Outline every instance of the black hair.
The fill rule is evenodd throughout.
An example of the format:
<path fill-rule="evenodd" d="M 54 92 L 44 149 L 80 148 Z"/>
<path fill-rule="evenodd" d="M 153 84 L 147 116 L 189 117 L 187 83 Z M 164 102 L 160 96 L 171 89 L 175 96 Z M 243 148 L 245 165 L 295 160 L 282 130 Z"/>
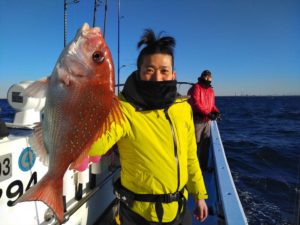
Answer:
<path fill-rule="evenodd" d="M 141 66 L 141 65 L 145 56 L 154 54 L 159 53 L 170 55 L 172 58 L 172 66 L 174 69 L 174 48 L 176 44 L 176 43 L 174 38 L 170 36 L 160 37 L 162 33 L 161 31 L 157 36 L 156 36 L 153 30 L 151 29 L 146 29 L 143 35 L 137 45 L 138 49 L 139 48 L 143 45 L 147 45 L 141 50 L 137 59 L 137 67 L 139 71 Z"/>
<path fill-rule="evenodd" d="M 211 72 L 208 70 L 204 70 L 201 74 L 201 78 L 208 77 L 206 76 L 211 77 Z"/>

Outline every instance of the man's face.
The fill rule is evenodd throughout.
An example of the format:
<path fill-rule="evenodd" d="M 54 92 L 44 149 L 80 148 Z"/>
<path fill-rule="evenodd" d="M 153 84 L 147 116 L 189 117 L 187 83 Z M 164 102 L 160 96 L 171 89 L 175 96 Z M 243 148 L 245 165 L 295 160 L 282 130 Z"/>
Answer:
<path fill-rule="evenodd" d="M 205 76 L 204 79 L 208 81 L 212 81 L 212 77 L 210 76 Z"/>
<path fill-rule="evenodd" d="M 158 53 L 159 54 L 154 54 L 145 56 L 141 65 L 140 72 L 140 78 L 141 80 L 150 81 L 162 81 L 173 80 L 176 78 L 176 74 L 172 67 L 172 58 L 170 55 Z"/>

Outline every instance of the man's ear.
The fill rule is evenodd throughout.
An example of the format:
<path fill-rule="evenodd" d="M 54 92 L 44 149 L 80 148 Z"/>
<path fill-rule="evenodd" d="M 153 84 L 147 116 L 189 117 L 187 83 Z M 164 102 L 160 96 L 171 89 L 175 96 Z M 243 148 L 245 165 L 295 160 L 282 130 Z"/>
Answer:
<path fill-rule="evenodd" d="M 176 78 L 176 71 L 173 71 L 172 78 L 174 81 Z"/>

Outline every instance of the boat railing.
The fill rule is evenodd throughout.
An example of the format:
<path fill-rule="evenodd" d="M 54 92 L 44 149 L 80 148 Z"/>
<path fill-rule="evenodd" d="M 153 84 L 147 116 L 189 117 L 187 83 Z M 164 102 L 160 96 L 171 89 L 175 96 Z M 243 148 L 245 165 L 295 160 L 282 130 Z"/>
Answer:
<path fill-rule="evenodd" d="M 177 90 L 179 94 L 183 96 L 187 96 L 187 93 L 188 89 L 195 83 L 182 81 L 177 81 Z M 116 84 L 115 87 L 115 94 L 119 94 L 117 92 L 119 91 L 120 92 L 124 86 L 124 83 L 119 83 L 121 84 Z"/>
<path fill-rule="evenodd" d="M 224 213 L 226 224 L 231 225 L 247 225 L 248 223 L 241 203 L 236 189 L 226 157 L 224 149 L 219 131 L 218 126 L 216 121 L 212 121 L 211 126 L 211 135 L 213 154 L 215 166 L 218 182 L 218 190 L 221 202 L 222 202 L 222 208 Z"/>
<path fill-rule="evenodd" d="M 68 222 L 71 216 L 85 204 L 93 197 L 97 195 L 97 191 L 98 193 L 102 187 L 103 188 L 107 183 L 114 183 L 117 178 L 119 177 L 120 167 L 114 167 L 114 166 L 109 169 L 109 171 L 104 179 L 97 185 L 93 188 L 86 190 L 85 189 L 83 195 L 81 198 L 77 200 L 75 204 L 74 204 L 65 211 L 64 215 L 64 219 L 63 223 L 64 223 Z M 49 220 L 51 220 L 51 225 L 59 225 L 60 223 L 56 220 L 52 220 L 54 217 L 53 213 L 50 209 L 49 214 Z M 50 225 L 47 221 L 45 224 Z"/>

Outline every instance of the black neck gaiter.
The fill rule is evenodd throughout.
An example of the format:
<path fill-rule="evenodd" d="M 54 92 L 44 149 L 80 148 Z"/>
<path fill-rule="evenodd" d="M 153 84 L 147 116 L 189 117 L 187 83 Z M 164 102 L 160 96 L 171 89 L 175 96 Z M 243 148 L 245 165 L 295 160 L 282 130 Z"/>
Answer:
<path fill-rule="evenodd" d="M 177 91 L 177 80 L 163 81 L 146 81 L 140 80 L 137 70 L 130 75 L 125 83 L 124 88 L 122 92 L 127 101 L 134 105 L 138 110 L 143 110 L 162 109 L 166 108 L 171 105 L 174 101 L 176 97 Z"/>
<path fill-rule="evenodd" d="M 210 87 L 211 87 L 211 81 L 203 79 L 204 78 L 198 78 L 198 83 L 202 84 L 203 86 L 207 88 Z"/>

